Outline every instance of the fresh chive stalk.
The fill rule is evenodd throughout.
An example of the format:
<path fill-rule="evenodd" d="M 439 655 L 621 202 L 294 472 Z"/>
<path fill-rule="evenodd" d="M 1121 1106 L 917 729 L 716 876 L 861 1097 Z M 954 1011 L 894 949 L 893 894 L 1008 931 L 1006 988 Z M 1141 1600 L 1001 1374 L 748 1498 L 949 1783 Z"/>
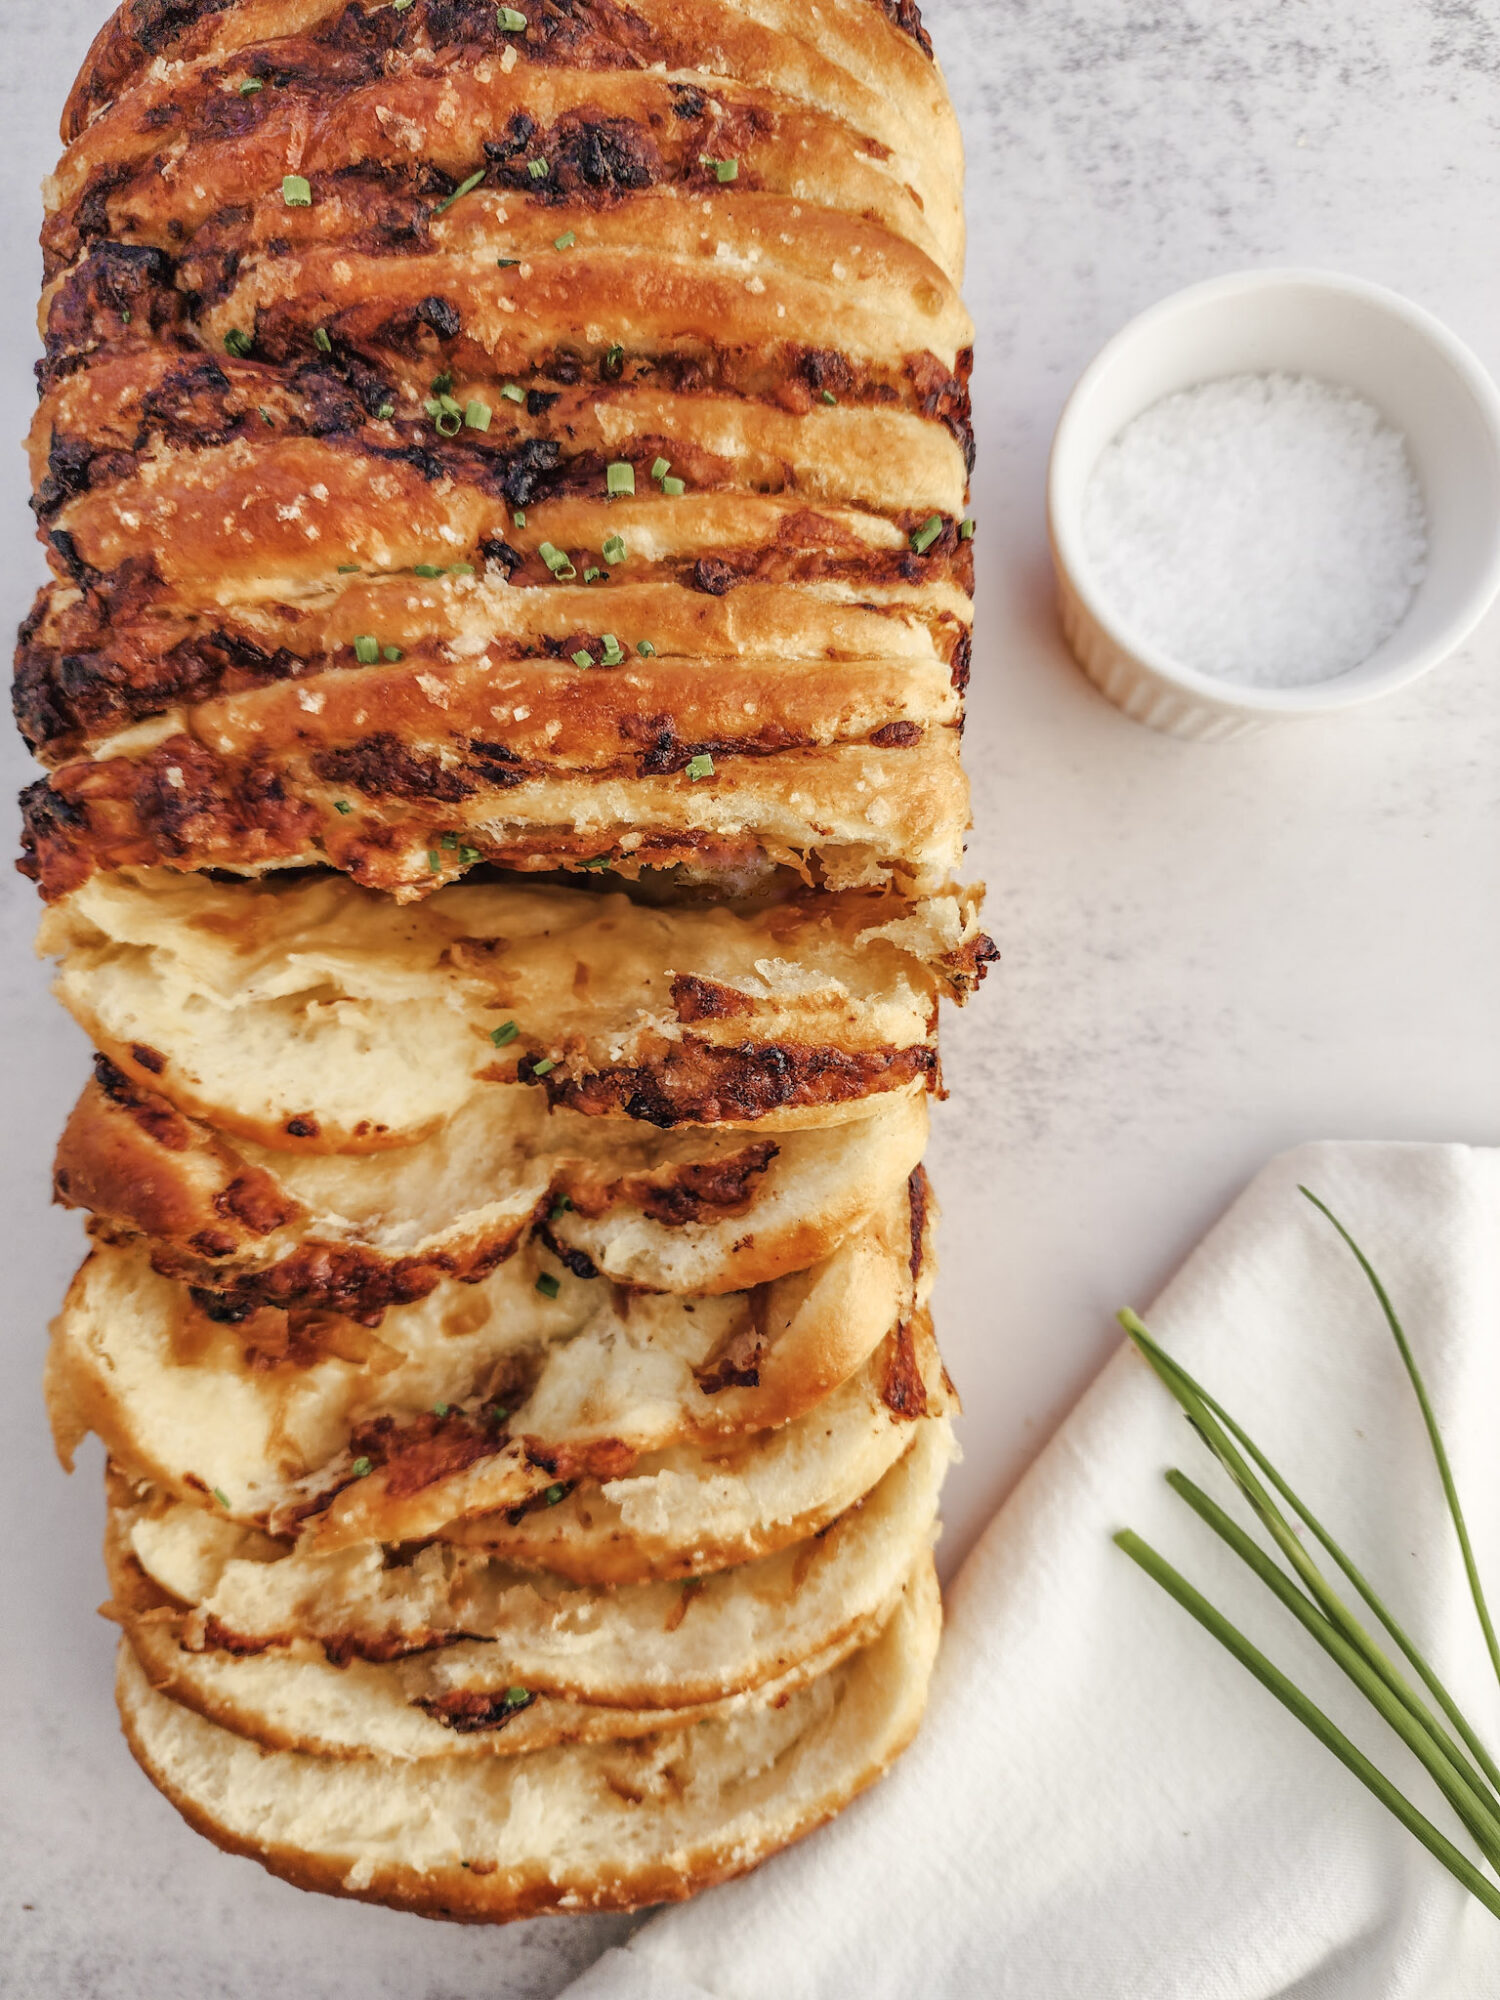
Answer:
<path fill-rule="evenodd" d="M 1293 1574 L 1289 1575 L 1208 1494 L 1177 1469 L 1167 1474 L 1169 1485 L 1262 1581 L 1336 1663 L 1425 1768 L 1494 1870 L 1500 1873 L 1500 1769 L 1433 1669 L 1360 1571 L 1235 1420 L 1158 1344 L 1136 1314 L 1121 1312 L 1122 1326 L 1242 1494 Z M 1500 1916 L 1500 1892 L 1335 1726 L 1300 1690 L 1146 1543 L 1127 1529 L 1115 1541 L 1325 1744 L 1493 1915 Z M 1491 1662 L 1500 1677 L 1500 1654 L 1447 1454 L 1418 1364 L 1389 1297 L 1368 1258 L 1327 1205 L 1305 1188 L 1300 1191 L 1330 1221 L 1354 1255 L 1376 1295 L 1422 1412 Z M 1302 1543 L 1295 1525 L 1271 1495 L 1283 1500 L 1372 1611 L 1462 1740 L 1457 1741 L 1339 1595 Z"/>

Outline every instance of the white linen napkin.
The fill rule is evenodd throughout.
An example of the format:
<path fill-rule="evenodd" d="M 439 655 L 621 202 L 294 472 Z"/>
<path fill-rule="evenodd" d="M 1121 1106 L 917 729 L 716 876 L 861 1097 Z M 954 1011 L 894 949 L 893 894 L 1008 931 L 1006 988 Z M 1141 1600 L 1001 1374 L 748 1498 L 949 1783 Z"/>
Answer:
<path fill-rule="evenodd" d="M 750 1877 L 657 1918 L 568 1989 L 568 2000 L 803 2000 L 803 1996 L 968 2000 L 1457 2000 L 1500 1993 L 1500 1928 L 1310 1735 L 1110 1541 L 1127 1524 L 1157 1546 L 1319 1702 L 1467 1852 L 1468 1844 L 1417 1767 L 1320 1652 L 1161 1481 L 1165 1466 L 1179 1464 L 1239 1515 L 1224 1479 L 1145 1364 L 1124 1349 L 1105 1368 L 975 1549 L 951 1593 L 947 1636 L 923 1733 L 890 1777 L 831 1826 Z M 1156 1334 L 1231 1410 L 1368 1574 L 1494 1747 L 1500 1707 L 1412 1394 L 1371 1292 L 1331 1227 L 1296 1192 L 1302 1180 L 1333 1206 L 1380 1270 L 1417 1352 L 1445 1435 L 1483 1573 L 1500 1599 L 1500 1153 L 1454 1146 L 1324 1144 L 1280 1157 L 1261 1173 L 1145 1316 Z M 995 1338 L 1045 1338 L 1045 1329 L 1006 1327 L 1000 1300 Z"/>

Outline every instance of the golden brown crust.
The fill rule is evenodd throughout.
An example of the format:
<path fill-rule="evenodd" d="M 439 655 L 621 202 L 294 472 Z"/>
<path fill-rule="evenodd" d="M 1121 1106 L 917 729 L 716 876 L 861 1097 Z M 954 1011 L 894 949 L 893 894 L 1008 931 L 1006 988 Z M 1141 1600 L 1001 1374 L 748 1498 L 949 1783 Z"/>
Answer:
<path fill-rule="evenodd" d="M 513 868 L 681 869 L 718 886 L 782 868 L 817 886 L 890 883 L 915 896 L 939 895 L 958 873 L 969 806 L 955 742 L 967 665 L 972 552 L 959 533 L 971 447 L 955 128 L 910 0 L 830 0 L 814 14 L 788 0 L 566 0 L 507 35 L 488 0 L 418 0 L 405 11 L 354 0 L 136 0 L 100 36 L 69 110 L 70 149 L 49 189 L 42 401 L 31 442 L 36 507 L 56 576 L 22 633 L 15 698 L 22 729 L 55 771 L 26 796 L 26 868 L 52 900 L 104 869 L 334 866 L 402 898 L 426 895 L 443 877 L 434 850 Z"/>

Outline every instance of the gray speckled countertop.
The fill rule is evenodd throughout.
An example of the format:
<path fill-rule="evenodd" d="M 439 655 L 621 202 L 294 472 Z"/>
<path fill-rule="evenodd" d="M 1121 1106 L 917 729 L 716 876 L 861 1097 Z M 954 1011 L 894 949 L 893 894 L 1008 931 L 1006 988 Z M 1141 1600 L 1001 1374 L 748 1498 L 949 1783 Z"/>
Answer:
<path fill-rule="evenodd" d="M 991 882 L 991 923 L 1006 956 L 978 1004 L 948 1029 L 949 1085 L 932 1164 L 946 1213 L 940 1326 L 966 1402 L 965 1460 L 948 1489 L 950 1567 L 1111 1344 L 1112 1307 L 1149 1294 L 1246 1176 L 1270 1151 L 1310 1136 L 1500 1140 L 1500 688 L 1494 619 L 1464 655 L 1405 695 L 1365 712 L 1212 749 L 1179 745 L 1122 721 L 1071 668 L 1053 627 L 1041 501 L 1047 443 L 1066 390 L 1100 341 L 1136 310 L 1183 283 L 1240 266 L 1297 261 L 1345 269 L 1393 285 L 1440 313 L 1500 371 L 1500 28 L 1471 0 L 1204 0 L 1153 9 L 1104 0 L 934 0 L 927 13 L 961 108 L 970 145 L 971 302 L 978 324 L 980 619 L 967 751 L 977 793 L 972 868 Z M 134 1771 L 111 1714 L 111 1630 L 91 1615 L 103 1587 L 97 1453 L 67 1482 L 52 1461 L 38 1389 L 45 1327 L 79 1251 L 79 1222 L 47 1207 L 47 1160 L 87 1058 L 29 955 L 33 892 L 8 874 L 0 882 L 6 1095 L 0 1163 L 8 1307 L 0 1409 L 5 1565 L 0 1663 L 0 1987 L 11 2000 L 259 2000 L 280 1990 L 301 2000 L 543 2000 L 627 1927 L 607 1920 L 467 1931 L 303 1896 L 198 1841 Z M 3 44 L 5 297 L 0 302 L 0 436 L 17 438 L 29 417 L 38 176 L 53 161 L 55 115 L 105 0 L 8 0 Z M 18 453 L 2 465 L 4 626 L 18 620 L 39 577 Z M 6 739 L 7 786 L 27 777 L 23 754 Z"/>

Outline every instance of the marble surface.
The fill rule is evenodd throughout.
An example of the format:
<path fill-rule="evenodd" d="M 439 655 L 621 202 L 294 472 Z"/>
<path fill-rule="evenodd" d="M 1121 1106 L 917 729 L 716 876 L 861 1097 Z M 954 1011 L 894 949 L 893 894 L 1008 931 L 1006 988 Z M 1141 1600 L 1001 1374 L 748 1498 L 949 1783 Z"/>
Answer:
<path fill-rule="evenodd" d="M 968 130 L 978 372 L 980 624 L 968 745 L 977 799 L 971 865 L 991 883 L 990 921 L 1006 956 L 978 1003 L 947 1031 L 949 1085 L 931 1163 L 946 1212 L 940 1324 L 966 1403 L 965 1462 L 951 1480 L 944 1556 L 950 1569 L 1112 1343 L 1112 1308 L 1147 1297 L 1266 1154 L 1307 1137 L 1500 1139 L 1499 623 L 1412 692 L 1365 712 L 1211 749 L 1162 740 L 1117 717 L 1072 668 L 1055 633 L 1041 508 L 1046 450 L 1064 394 L 1091 353 L 1127 316 L 1181 284 L 1237 267 L 1296 261 L 1352 271 L 1397 287 L 1441 314 L 1500 371 L 1500 268 L 1492 249 L 1500 191 L 1500 30 L 1477 0 L 1208 0 L 1129 10 L 1114 0 L 935 0 L 927 11 Z M 52 1461 L 38 1389 L 45 1327 L 80 1248 L 78 1221 L 48 1208 L 46 1167 L 55 1133 L 87 1068 L 83 1040 L 51 1003 L 29 954 L 33 893 L 9 876 L 0 885 L 0 991 L 7 1065 L 0 1165 L 7 1325 L 0 1357 L 0 1471 L 7 1522 L 0 1664 L 0 1987 L 15 2000 L 233 2000 L 281 1988 L 305 2000 L 544 2000 L 625 1927 L 619 1923 L 532 1924 L 488 1935 L 301 1896 L 192 1837 L 135 1773 L 112 1720 L 109 1629 L 91 1614 L 103 1591 L 97 1453 L 67 1482 Z M 15 438 L 28 420 L 38 174 L 52 161 L 54 116 L 104 0 L 7 0 L 4 45 L 0 435 Z M 19 618 L 41 572 L 17 455 L 0 465 L 0 624 Z M 24 757 L 6 746 L 6 785 L 25 781 Z"/>

